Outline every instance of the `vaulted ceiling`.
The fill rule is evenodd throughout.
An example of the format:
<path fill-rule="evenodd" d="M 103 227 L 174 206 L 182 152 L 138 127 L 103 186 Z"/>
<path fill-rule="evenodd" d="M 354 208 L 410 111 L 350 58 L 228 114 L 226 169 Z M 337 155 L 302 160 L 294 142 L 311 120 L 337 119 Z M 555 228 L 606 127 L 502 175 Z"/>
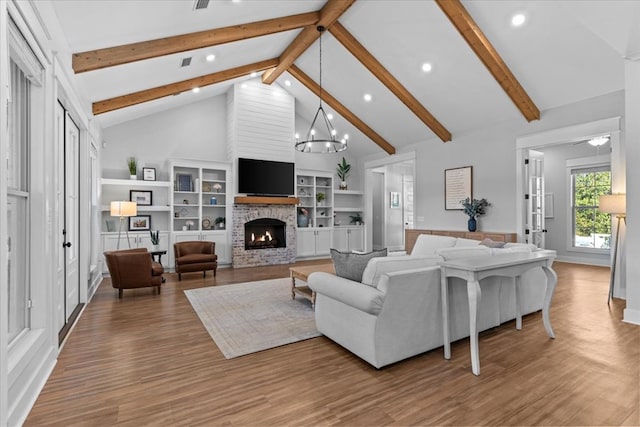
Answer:
<path fill-rule="evenodd" d="M 195 9 L 196 0 L 91 0 L 56 0 L 52 3 L 69 47 L 68 59 L 76 71 L 74 78 L 87 102 L 91 103 L 103 128 L 227 92 L 231 84 L 252 78 L 280 85 L 296 98 L 296 113 L 310 121 L 318 105 L 318 33 L 315 26 L 322 24 L 329 28 L 323 36 L 323 92 L 337 130 L 351 134 L 350 148 L 356 156 L 394 150 L 416 142 L 432 144 L 454 141 L 457 134 L 507 120 L 535 121 L 544 110 L 624 89 L 624 57 L 640 58 L 640 1 L 504 1 L 330 0 L 282 1 L 260 0 L 212 0 L 205 9 Z M 517 12 L 527 16 L 524 25 L 515 28 L 510 21 Z M 420 69 L 425 62 L 433 66 L 429 73 Z M 181 68 L 184 58 L 191 58 L 191 65 Z M 209 63 L 204 57 L 214 53 L 215 60 Z M 372 96 L 370 103 L 362 99 L 365 92 Z M 199 93 L 190 92 L 193 86 L 201 87 Z"/>

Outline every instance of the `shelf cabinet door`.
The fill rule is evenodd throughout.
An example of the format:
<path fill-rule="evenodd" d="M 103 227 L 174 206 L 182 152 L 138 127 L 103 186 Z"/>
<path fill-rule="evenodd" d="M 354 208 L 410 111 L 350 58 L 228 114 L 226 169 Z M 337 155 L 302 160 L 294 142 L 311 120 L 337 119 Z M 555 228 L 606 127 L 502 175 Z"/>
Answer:
<path fill-rule="evenodd" d="M 299 228 L 297 232 L 297 240 L 296 244 L 297 248 L 297 256 L 300 257 L 311 256 L 315 255 L 316 247 L 316 238 L 314 229 L 301 229 Z"/>
<path fill-rule="evenodd" d="M 333 248 L 337 249 L 338 251 L 345 252 L 349 251 L 349 229 L 337 227 L 335 227 L 333 234 Z"/>
<path fill-rule="evenodd" d="M 359 251 L 364 251 L 364 228 L 357 227 L 359 228 L 352 228 L 348 229 L 349 233 L 348 234 L 349 250 L 352 251 L 356 250 Z"/>
<path fill-rule="evenodd" d="M 316 232 L 315 255 L 329 255 L 332 244 L 332 230 L 327 228 L 318 228 Z"/>
<path fill-rule="evenodd" d="M 215 251 L 218 257 L 218 263 L 231 263 L 231 252 L 228 241 L 226 233 L 214 232 L 202 232 L 202 240 L 213 242 L 215 243 Z"/>

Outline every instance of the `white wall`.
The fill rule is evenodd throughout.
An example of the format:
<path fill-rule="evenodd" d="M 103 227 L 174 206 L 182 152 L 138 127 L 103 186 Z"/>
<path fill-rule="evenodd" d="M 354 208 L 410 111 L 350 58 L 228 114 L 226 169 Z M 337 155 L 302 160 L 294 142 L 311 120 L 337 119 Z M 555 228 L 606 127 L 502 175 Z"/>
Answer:
<path fill-rule="evenodd" d="M 201 101 L 134 120 L 104 129 L 103 142 L 107 145 L 102 151 L 102 176 L 106 178 L 128 178 L 126 159 L 134 155 L 138 160 L 138 177 L 141 178 L 142 167 L 156 167 L 156 180 L 169 180 L 167 160 L 174 159 L 190 159 L 208 161 L 227 161 L 226 129 L 226 96 L 222 95 L 205 99 Z"/>
<path fill-rule="evenodd" d="M 567 173 L 566 163 L 568 159 L 573 159 L 598 156 L 603 159 L 609 159 L 610 144 L 597 148 L 584 142 L 576 145 L 569 143 L 552 147 L 537 149 L 544 153 L 544 165 L 545 193 L 553 193 L 554 212 L 553 217 L 545 219 L 545 227 L 548 231 L 546 235 L 546 248 L 556 250 L 559 260 L 585 262 L 605 266 L 610 266 L 610 254 L 599 254 L 571 251 L 568 246 L 568 240 L 571 233 L 570 226 L 570 209 L 571 195 Z"/>
<path fill-rule="evenodd" d="M 452 142 L 444 143 L 434 140 L 419 142 L 401 151 L 416 151 L 416 169 L 415 196 L 416 228 L 459 230 L 466 230 L 467 217 L 460 211 L 445 211 L 444 206 L 444 169 L 473 165 L 473 197 L 478 198 L 486 198 L 491 204 L 486 215 L 479 218 L 478 231 L 507 232 L 517 232 L 516 201 L 517 170 L 515 141 L 517 137 L 573 124 L 624 115 L 624 92 L 620 91 L 596 98 L 542 112 L 540 121 L 527 123 L 523 120 L 506 122 L 464 134 L 454 134 Z"/>
<path fill-rule="evenodd" d="M 627 166 L 626 170 L 627 218 L 625 249 L 622 253 L 628 259 L 626 279 L 627 283 L 627 306 L 624 312 L 624 321 L 640 324 L 640 263 L 636 261 L 640 258 L 640 226 L 638 222 L 640 215 L 640 170 L 637 166 L 640 162 L 640 116 L 640 62 L 625 61 L 626 97 L 625 101 L 626 115 L 625 123 L 626 143 L 626 160 Z"/>

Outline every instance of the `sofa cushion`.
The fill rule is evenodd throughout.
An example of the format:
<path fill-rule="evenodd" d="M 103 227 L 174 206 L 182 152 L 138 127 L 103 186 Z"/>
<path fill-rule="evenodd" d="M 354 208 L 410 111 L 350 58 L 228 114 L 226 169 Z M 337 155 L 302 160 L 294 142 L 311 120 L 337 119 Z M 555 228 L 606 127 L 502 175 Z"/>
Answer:
<path fill-rule="evenodd" d="M 509 242 L 511 243 L 506 243 L 503 248 L 529 248 L 530 251 L 534 251 L 538 249 L 538 248 L 535 244 L 529 243 L 513 243 Z"/>
<path fill-rule="evenodd" d="M 363 272 L 367 265 L 370 259 L 377 257 L 387 257 L 387 248 L 362 254 L 358 253 L 345 252 L 341 252 L 335 249 L 331 249 L 331 256 L 335 269 L 336 275 L 345 278 L 358 282 L 362 281 Z"/>
<path fill-rule="evenodd" d="M 495 255 L 514 253 L 531 253 L 531 249 L 527 247 L 512 247 L 508 248 L 492 248 L 492 254 Z"/>
<path fill-rule="evenodd" d="M 456 243 L 456 237 L 421 234 L 418 237 L 411 253 L 412 256 L 431 256 L 435 255 L 436 251 L 441 248 L 446 248 L 453 247 Z"/>
<path fill-rule="evenodd" d="M 480 241 L 475 239 L 459 238 L 456 239 L 455 247 L 474 247 L 479 245 Z"/>
<path fill-rule="evenodd" d="M 478 244 L 491 248 L 501 248 L 505 246 L 505 242 L 500 242 L 494 241 L 488 238 L 486 238 L 479 242 L 481 243 Z"/>
<path fill-rule="evenodd" d="M 445 261 L 450 260 L 456 259 L 473 257 L 480 256 L 490 256 L 492 253 L 490 248 L 483 246 L 478 245 L 474 247 L 463 247 L 443 248 L 438 250 L 437 254 L 442 257 Z"/>
<path fill-rule="evenodd" d="M 362 276 L 362 283 L 370 286 L 377 287 L 382 274 L 400 271 L 417 269 L 436 265 L 442 259 L 437 256 L 425 257 L 408 255 L 402 256 L 394 256 L 375 258 L 371 259 L 364 270 Z"/>

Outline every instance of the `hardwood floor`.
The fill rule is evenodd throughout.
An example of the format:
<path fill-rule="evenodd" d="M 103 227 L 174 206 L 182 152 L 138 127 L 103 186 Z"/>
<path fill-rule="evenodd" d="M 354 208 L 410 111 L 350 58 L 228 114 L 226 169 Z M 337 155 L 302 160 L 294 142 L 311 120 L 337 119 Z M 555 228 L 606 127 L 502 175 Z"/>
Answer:
<path fill-rule="evenodd" d="M 610 308 L 607 304 L 609 269 L 555 262 L 559 280 L 551 309 L 551 319 L 557 339 L 547 338 L 539 312 L 524 317 L 522 331 L 515 331 L 515 320 L 480 335 L 482 375 L 471 375 L 468 338 L 452 344 L 452 360 L 444 361 L 441 348 L 377 370 L 323 336 L 226 361 L 198 319 L 182 291 L 186 289 L 288 276 L 287 266 L 219 270 L 215 281 L 210 272 L 204 280 L 200 273 L 184 274 L 182 283 L 171 273 L 158 296 L 151 288 L 126 291 L 122 300 L 105 279 L 67 339 L 55 368 L 24 425 L 31 426 L 53 425 L 130 426 L 155 425 L 187 426 L 206 425 L 500 425 L 640 425 L 639 408 L 640 327 L 621 322 L 624 300 L 614 299 Z"/>

